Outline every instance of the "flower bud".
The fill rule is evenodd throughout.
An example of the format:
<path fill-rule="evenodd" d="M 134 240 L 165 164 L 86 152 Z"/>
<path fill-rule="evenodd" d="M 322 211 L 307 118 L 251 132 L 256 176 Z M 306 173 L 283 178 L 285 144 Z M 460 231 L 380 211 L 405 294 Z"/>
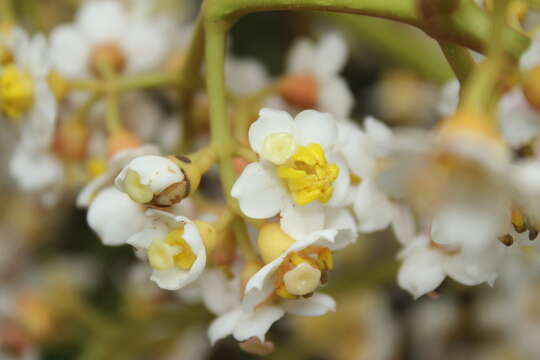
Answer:
<path fill-rule="evenodd" d="M 68 120 L 60 123 L 55 135 L 54 143 L 53 145 L 54 151 L 66 159 L 72 160 L 76 160 L 84 158 L 86 154 L 88 141 L 89 140 L 88 129 L 85 124 L 79 121 L 72 121 Z"/>
<path fill-rule="evenodd" d="M 289 75 L 282 78 L 279 83 L 278 88 L 279 93 L 284 100 L 291 105 L 295 106 L 302 109 L 310 109 L 315 108 L 318 96 L 318 86 L 316 78 L 310 74 L 299 74 L 295 75 Z"/>
<path fill-rule="evenodd" d="M 140 140 L 134 135 L 127 131 L 123 130 L 116 133 L 112 134 L 109 138 L 107 142 L 107 154 L 108 158 L 110 158 L 120 151 L 141 146 Z"/>
<path fill-rule="evenodd" d="M 296 241 L 283 231 L 278 223 L 267 223 L 260 230 L 258 238 L 258 245 L 261 256 L 264 262 L 268 263 L 279 257 L 284 252 Z"/>
<path fill-rule="evenodd" d="M 523 79 L 523 92 L 525 97 L 530 105 L 536 109 L 540 111 L 540 66 L 538 66 L 533 68 L 524 74 Z"/>
<path fill-rule="evenodd" d="M 93 48 L 89 58 L 89 65 L 91 72 L 98 76 L 101 75 L 100 68 L 101 64 L 105 63 L 113 69 L 115 73 L 120 73 L 124 70 L 126 63 L 126 59 L 122 51 L 116 44 L 112 43 L 104 43 L 98 45 Z"/>
<path fill-rule="evenodd" d="M 199 220 L 195 220 L 194 222 L 198 229 L 206 250 L 206 253 L 209 254 L 215 249 L 217 244 L 218 238 L 216 230 L 213 225 L 203 221 Z"/>

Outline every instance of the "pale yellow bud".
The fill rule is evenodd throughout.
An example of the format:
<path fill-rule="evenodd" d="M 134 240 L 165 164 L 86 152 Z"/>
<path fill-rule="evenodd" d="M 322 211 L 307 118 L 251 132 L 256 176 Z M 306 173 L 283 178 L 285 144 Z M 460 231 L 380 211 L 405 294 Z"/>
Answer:
<path fill-rule="evenodd" d="M 207 254 L 211 253 L 216 247 L 218 238 L 216 230 L 214 226 L 206 222 L 198 220 L 195 220 L 194 222 L 198 229 L 206 250 Z"/>
<path fill-rule="evenodd" d="M 283 278 L 284 283 L 287 290 L 290 294 L 301 296 L 311 293 L 317 288 L 320 283 L 322 273 L 320 270 L 315 268 L 307 263 L 302 263 L 285 274 Z"/>
<path fill-rule="evenodd" d="M 267 223 L 261 229 L 258 238 L 258 245 L 262 259 L 266 264 L 277 258 L 283 253 L 296 241 L 283 231 L 278 223 Z"/>

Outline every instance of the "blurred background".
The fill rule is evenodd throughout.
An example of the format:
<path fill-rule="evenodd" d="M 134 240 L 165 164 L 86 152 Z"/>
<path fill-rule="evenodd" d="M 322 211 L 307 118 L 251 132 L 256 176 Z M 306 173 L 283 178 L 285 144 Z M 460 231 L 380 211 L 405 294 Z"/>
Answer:
<path fill-rule="evenodd" d="M 130 246 L 105 247 L 86 225 L 86 212 L 75 207 L 74 198 L 79 187 L 75 186 L 54 209 L 44 208 L 34 196 L 18 192 L 6 169 L 13 143 L 7 132 L 2 130 L 0 134 L 1 149 L 0 212 L 0 359 L 86 359 L 194 359 L 251 359 L 256 357 L 242 351 L 233 339 L 225 339 L 212 348 L 206 336 L 206 329 L 213 316 L 185 290 L 180 293 L 162 291 L 148 280 L 148 268 L 136 259 Z M 534 264 L 512 263 L 493 289 L 483 285 L 469 289 L 447 279 L 437 292 L 416 301 L 396 284 L 398 246 L 390 230 L 359 238 L 357 244 L 340 253 L 335 262 L 337 266 L 325 290 L 336 298 L 338 309 L 336 313 L 313 319 L 289 316 L 275 324 L 268 336 L 277 349 L 268 359 L 342 360 L 422 359 L 538 359 L 540 352 L 540 283 Z M 440 87 L 453 76 L 435 42 L 416 29 L 389 21 L 356 16 L 303 12 L 272 12 L 249 15 L 241 19 L 231 32 L 230 51 L 241 58 L 254 58 L 264 64 L 270 74 L 276 76 L 283 70 L 288 49 L 300 37 L 315 37 L 332 29 L 341 31 L 349 44 L 350 56 L 343 74 L 355 96 L 353 119 L 360 122 L 366 114 L 374 115 L 392 126 L 416 125 L 429 126 L 436 120 Z M 23 26 L 31 31 L 48 31 L 59 23 L 70 21 L 78 5 L 78 0 L 16 0 L 16 9 Z M 192 22 L 200 5 L 197 1 L 159 0 L 186 23 Z M 150 93 L 154 103 L 170 112 L 168 103 L 160 93 Z M 210 178 L 203 187 L 209 196 L 218 193 L 219 184 Z"/>

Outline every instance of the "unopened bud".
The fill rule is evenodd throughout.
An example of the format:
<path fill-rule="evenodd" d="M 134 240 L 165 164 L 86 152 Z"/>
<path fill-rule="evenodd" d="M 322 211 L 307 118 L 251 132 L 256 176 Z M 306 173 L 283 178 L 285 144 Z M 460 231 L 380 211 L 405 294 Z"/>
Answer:
<path fill-rule="evenodd" d="M 107 156 L 110 158 L 119 152 L 126 149 L 133 148 L 141 146 L 141 141 L 134 135 L 127 131 L 123 130 L 116 133 L 112 134 L 109 138 L 107 142 Z"/>
<path fill-rule="evenodd" d="M 58 154 L 67 159 L 74 160 L 85 158 L 89 138 L 88 133 L 88 129 L 84 123 L 77 121 L 64 121 L 59 124 L 59 128 L 56 132 L 53 147 L 54 151 Z"/>
<path fill-rule="evenodd" d="M 126 59 L 122 51 L 117 44 L 113 43 L 105 43 L 97 45 L 93 48 L 89 58 L 89 65 L 91 72 L 98 76 L 101 76 L 100 66 L 104 63 L 111 67 L 115 73 L 120 73 L 124 70 L 126 63 Z"/>
<path fill-rule="evenodd" d="M 300 75 L 289 75 L 282 78 L 279 83 L 278 88 L 279 93 L 284 100 L 291 105 L 295 106 L 302 109 L 310 109 L 315 108 L 318 96 L 318 86 L 316 78 L 310 74 L 304 74 Z"/>
<path fill-rule="evenodd" d="M 278 223 L 267 223 L 260 230 L 258 238 L 258 245 L 261 256 L 264 262 L 268 263 L 276 259 L 290 247 L 294 242 L 296 241 L 283 231 Z"/>

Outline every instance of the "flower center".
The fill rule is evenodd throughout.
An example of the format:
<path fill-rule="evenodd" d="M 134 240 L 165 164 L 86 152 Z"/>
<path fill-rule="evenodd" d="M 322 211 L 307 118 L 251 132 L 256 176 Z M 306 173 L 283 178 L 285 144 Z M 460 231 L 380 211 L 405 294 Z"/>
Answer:
<path fill-rule="evenodd" d="M 154 198 L 154 194 L 150 186 L 140 183 L 140 175 L 135 171 L 130 169 L 127 172 L 126 176 L 124 180 L 124 190 L 133 201 L 143 204 L 149 202 Z"/>
<path fill-rule="evenodd" d="M 122 51 L 117 44 L 113 43 L 102 43 L 104 44 L 99 44 L 94 47 L 91 54 L 89 58 L 89 66 L 91 71 L 98 76 L 102 74 L 101 66 L 104 64 L 111 67 L 115 73 L 120 73 L 124 70 L 126 63 L 126 59 Z"/>
<path fill-rule="evenodd" d="M 323 247 L 310 247 L 300 251 L 289 254 L 277 270 L 276 283 L 276 294 L 282 298 L 293 299 L 311 294 L 322 283 L 326 282 L 327 272 L 332 270 L 333 266 L 333 259 L 330 249 Z"/>
<path fill-rule="evenodd" d="M 319 144 L 309 144 L 311 145 L 298 147 L 297 152 L 284 164 L 279 166 L 277 172 L 278 176 L 284 180 L 295 201 L 298 205 L 305 205 L 315 200 L 325 203 L 331 198 L 333 191 L 333 182 L 338 178 L 339 169 L 337 165 L 328 163 L 323 150 Z"/>
<path fill-rule="evenodd" d="M 275 133 L 266 137 L 263 145 L 262 154 L 264 158 L 272 162 L 277 165 L 280 165 L 284 163 L 295 153 L 296 149 L 296 144 L 293 135 L 286 133 Z"/>
<path fill-rule="evenodd" d="M 157 270 L 163 271 L 172 269 L 174 267 L 184 270 L 189 270 L 192 266 L 196 259 L 196 256 L 189 245 L 187 243 L 182 237 L 184 232 L 183 228 L 178 228 L 168 233 L 165 239 L 159 239 L 152 241 L 147 252 L 149 261 L 152 267 Z"/>
<path fill-rule="evenodd" d="M 33 81 L 29 73 L 23 71 L 14 65 L 7 65 L 0 75 L 0 109 L 3 114 L 12 119 L 18 119 L 26 112 L 30 109 L 34 101 Z"/>

